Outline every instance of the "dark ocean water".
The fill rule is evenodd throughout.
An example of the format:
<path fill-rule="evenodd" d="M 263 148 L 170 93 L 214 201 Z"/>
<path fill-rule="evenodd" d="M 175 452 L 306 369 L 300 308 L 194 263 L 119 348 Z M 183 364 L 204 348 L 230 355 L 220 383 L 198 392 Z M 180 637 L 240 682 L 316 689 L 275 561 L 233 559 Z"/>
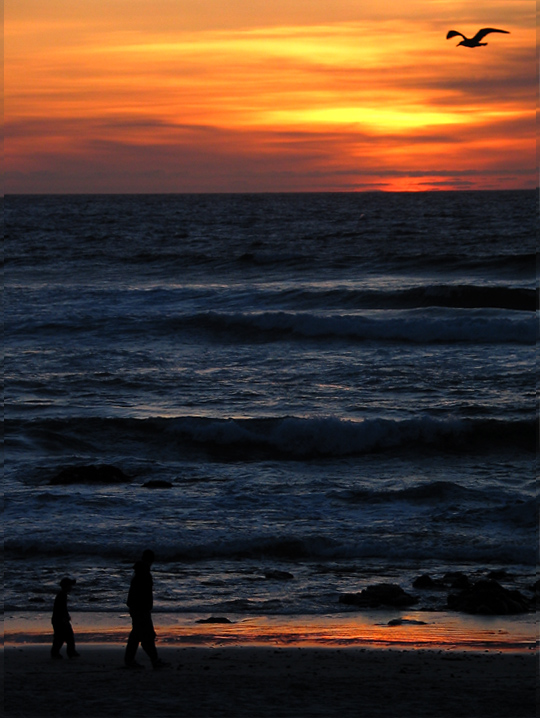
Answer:
<path fill-rule="evenodd" d="M 146 546 L 155 549 L 156 610 L 248 614 L 327 614 L 347 610 L 337 599 L 340 592 L 359 591 L 371 582 L 392 581 L 410 589 L 413 578 L 428 571 L 434 577 L 458 570 L 477 577 L 497 568 L 508 571 L 511 586 L 524 590 L 534 581 L 537 554 L 536 443 L 536 192 L 387 194 L 88 196 L 11 196 L 5 200 L 5 603 L 7 610 L 46 610 L 58 579 L 66 572 L 77 577 L 79 588 L 71 601 L 78 610 L 123 610 L 132 563 Z M 49 481 L 64 468 L 96 464 L 116 465 L 131 479 L 128 483 L 53 485 Z M 445 596 L 422 597 L 421 607 L 442 608 Z M 295 576 L 286 581 L 266 577 L 278 569 Z M 152 479 L 170 482 L 171 488 L 145 488 Z"/>

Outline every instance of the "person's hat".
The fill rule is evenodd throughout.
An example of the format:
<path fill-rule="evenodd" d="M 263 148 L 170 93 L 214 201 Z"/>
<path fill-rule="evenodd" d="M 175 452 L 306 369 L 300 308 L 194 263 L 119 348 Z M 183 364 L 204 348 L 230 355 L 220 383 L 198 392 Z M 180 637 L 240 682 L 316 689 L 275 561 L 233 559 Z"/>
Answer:
<path fill-rule="evenodd" d="M 67 577 L 65 577 L 61 579 L 60 584 L 61 588 L 70 588 L 74 585 L 76 584 L 76 579 L 74 579 Z"/>

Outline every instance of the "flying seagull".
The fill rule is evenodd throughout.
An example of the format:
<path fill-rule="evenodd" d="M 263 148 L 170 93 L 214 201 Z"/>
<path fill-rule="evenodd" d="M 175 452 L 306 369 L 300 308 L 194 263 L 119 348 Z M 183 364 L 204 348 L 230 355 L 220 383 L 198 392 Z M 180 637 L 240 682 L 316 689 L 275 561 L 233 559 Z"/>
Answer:
<path fill-rule="evenodd" d="M 460 36 L 464 39 L 457 44 L 472 48 L 487 45 L 487 43 L 482 43 L 481 41 L 488 33 L 500 33 L 511 34 L 507 31 L 493 28 L 483 28 L 478 31 L 474 37 L 470 38 L 465 37 L 462 33 L 454 30 L 450 30 L 445 39 L 449 39 L 456 36 Z"/>

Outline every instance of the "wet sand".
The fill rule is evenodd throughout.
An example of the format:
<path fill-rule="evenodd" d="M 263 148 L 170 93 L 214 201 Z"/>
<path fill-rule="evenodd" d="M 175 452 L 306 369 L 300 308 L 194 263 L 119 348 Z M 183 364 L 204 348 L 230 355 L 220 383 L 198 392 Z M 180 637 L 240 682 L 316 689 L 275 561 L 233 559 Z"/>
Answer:
<path fill-rule="evenodd" d="M 160 647 L 160 657 L 172 665 L 160 671 L 153 670 L 142 651 L 137 659 L 146 666 L 143 670 L 128 670 L 123 667 L 123 646 L 119 644 L 105 645 L 79 644 L 80 659 L 52 661 L 47 645 L 11 645 L 4 649 L 5 716 L 19 718 L 123 716 L 191 718 L 337 717 L 388 718 L 531 718 L 536 715 L 536 656 L 534 652 L 415 650 L 359 648 L 273 647 Z"/>

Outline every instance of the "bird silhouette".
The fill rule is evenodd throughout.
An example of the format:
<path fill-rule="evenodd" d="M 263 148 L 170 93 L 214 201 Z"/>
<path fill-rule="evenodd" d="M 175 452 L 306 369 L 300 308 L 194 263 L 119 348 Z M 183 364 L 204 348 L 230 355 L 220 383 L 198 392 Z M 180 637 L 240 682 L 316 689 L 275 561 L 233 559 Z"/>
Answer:
<path fill-rule="evenodd" d="M 474 37 L 468 38 L 460 32 L 454 30 L 450 30 L 445 39 L 449 39 L 456 36 L 460 36 L 464 39 L 457 44 L 462 46 L 473 48 L 487 45 L 489 43 L 482 43 L 481 41 L 487 34 L 494 33 L 498 33 L 511 34 L 507 31 L 493 28 L 483 28 L 478 31 Z"/>

